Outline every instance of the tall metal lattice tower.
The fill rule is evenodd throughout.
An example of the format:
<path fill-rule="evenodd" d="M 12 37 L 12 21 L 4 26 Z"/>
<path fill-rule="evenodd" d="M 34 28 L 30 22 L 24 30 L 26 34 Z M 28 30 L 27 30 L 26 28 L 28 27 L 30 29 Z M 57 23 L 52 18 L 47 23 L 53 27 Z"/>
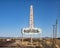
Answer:
<path fill-rule="evenodd" d="M 33 6 L 31 4 L 30 9 L 30 24 L 29 28 L 31 29 L 34 28 L 34 21 L 33 10 Z"/>
<path fill-rule="evenodd" d="M 34 15 L 33 10 L 33 6 L 31 4 L 30 9 L 30 16 L 29 23 L 29 27 L 25 28 L 22 29 L 22 35 L 23 37 L 23 34 L 37 34 L 41 33 L 41 29 L 39 28 L 35 28 L 34 25 Z M 33 41 L 32 39 L 32 35 L 31 37 L 31 45 Z M 23 38 L 22 37 L 22 42 L 23 42 Z"/>

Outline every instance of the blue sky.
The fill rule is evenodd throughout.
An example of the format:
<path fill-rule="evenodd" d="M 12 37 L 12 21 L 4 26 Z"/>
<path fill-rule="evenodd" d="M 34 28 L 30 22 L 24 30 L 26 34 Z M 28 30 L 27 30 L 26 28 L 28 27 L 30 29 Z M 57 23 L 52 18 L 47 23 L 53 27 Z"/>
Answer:
<path fill-rule="evenodd" d="M 28 27 L 29 26 L 29 22 L 30 10 L 30 5 L 33 5 L 34 9 L 34 19 L 35 27 L 41 28 L 42 30 L 42 36 L 45 37 L 52 37 L 52 33 L 53 29 L 52 25 L 54 25 L 56 20 L 57 16 L 60 16 L 60 2 L 59 0 L 0 0 L 0 37 L 21 37 L 22 36 L 21 33 L 21 29 L 25 27 Z M 59 31 L 60 28 L 60 24 L 59 26 L 60 22 L 60 17 L 58 19 L 58 37 L 60 37 L 60 29 Z M 37 36 L 39 36 L 38 34 Z"/>

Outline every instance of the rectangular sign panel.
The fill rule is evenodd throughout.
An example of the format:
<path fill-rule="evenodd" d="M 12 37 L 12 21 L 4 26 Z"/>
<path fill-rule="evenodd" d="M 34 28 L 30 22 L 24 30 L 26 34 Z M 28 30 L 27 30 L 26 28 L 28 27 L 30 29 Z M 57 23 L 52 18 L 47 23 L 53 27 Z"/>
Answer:
<path fill-rule="evenodd" d="M 35 28 L 31 29 L 27 28 L 23 28 L 22 31 L 22 33 L 27 34 L 36 34 L 41 33 L 41 29 L 39 28 Z"/>

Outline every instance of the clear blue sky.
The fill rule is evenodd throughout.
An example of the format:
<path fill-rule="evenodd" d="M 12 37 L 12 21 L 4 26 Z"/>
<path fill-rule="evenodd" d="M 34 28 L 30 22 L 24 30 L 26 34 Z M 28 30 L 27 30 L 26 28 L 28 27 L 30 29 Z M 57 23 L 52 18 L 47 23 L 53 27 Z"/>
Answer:
<path fill-rule="evenodd" d="M 38 27 L 42 29 L 42 36 L 45 37 L 51 37 L 52 35 L 52 30 L 53 32 L 52 27 L 52 25 L 55 24 L 56 18 L 58 16 L 59 16 L 60 16 L 60 15 L 59 11 L 60 13 L 60 1 L 58 0 L 0 0 L 0 37 L 21 37 L 21 29 L 25 27 L 28 27 L 29 25 L 29 20 L 30 12 L 29 8 L 30 10 L 30 5 L 33 5 L 34 9 L 34 19 L 35 27 Z M 60 29 L 59 31 L 60 28 L 60 24 L 59 26 L 60 22 L 60 17 L 59 18 L 58 21 L 58 37 L 60 37 Z"/>

